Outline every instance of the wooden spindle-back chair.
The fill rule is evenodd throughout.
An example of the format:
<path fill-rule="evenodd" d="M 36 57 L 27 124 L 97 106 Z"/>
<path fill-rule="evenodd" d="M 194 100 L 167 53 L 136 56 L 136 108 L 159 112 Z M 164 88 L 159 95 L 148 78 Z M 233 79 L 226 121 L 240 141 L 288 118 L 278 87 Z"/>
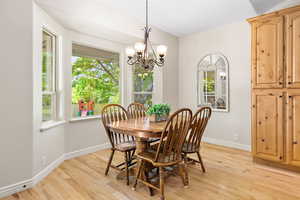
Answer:
<path fill-rule="evenodd" d="M 187 172 L 182 159 L 182 148 L 187 135 L 192 117 L 192 110 L 185 108 L 179 110 L 172 115 L 167 122 L 161 135 L 160 142 L 156 151 L 147 150 L 144 152 L 138 153 L 137 156 L 140 160 L 140 163 L 138 168 L 136 180 L 134 186 L 135 190 L 138 181 L 139 181 L 152 188 L 160 191 L 161 199 L 164 199 L 164 167 L 178 165 L 180 174 L 184 185 L 188 185 L 188 179 Z M 158 187 L 146 181 L 141 178 L 141 172 L 144 168 L 146 162 L 151 163 L 155 167 L 159 168 L 160 183 Z"/>
<path fill-rule="evenodd" d="M 146 117 L 146 109 L 144 105 L 140 103 L 135 102 L 133 103 L 132 103 L 128 106 L 127 111 L 129 115 L 130 118 L 135 119 L 139 118 Z M 148 140 L 149 143 L 153 143 L 159 141 L 159 139 L 153 138 Z"/>
<path fill-rule="evenodd" d="M 112 147 L 111 148 L 111 153 L 107 167 L 105 173 L 105 175 L 107 175 L 109 171 L 110 167 L 112 167 L 116 169 L 121 170 L 125 169 L 126 171 L 127 181 L 127 185 L 129 185 L 129 169 L 127 169 L 131 166 L 136 147 L 135 143 L 135 139 L 133 136 L 129 136 L 112 130 L 106 125 L 117 121 L 126 120 L 128 119 L 128 114 L 126 110 L 121 106 L 117 104 L 110 104 L 106 106 L 105 106 L 102 111 L 102 121 L 108 137 Z M 118 151 L 124 153 L 125 162 L 120 164 L 116 166 L 111 165 L 115 151 Z M 125 167 L 121 166 L 125 165 Z"/>
<path fill-rule="evenodd" d="M 205 172 L 205 168 L 200 154 L 200 148 L 202 137 L 203 135 L 208 122 L 211 116 L 212 111 L 210 107 L 202 107 L 195 113 L 192 119 L 190 129 L 187 137 L 185 143 L 184 141 L 183 149 L 183 153 L 186 161 L 187 160 L 192 160 L 197 162 L 201 164 L 202 171 Z M 187 157 L 187 154 L 194 154 L 192 153 L 196 153 L 198 157 L 198 161 Z"/>
<path fill-rule="evenodd" d="M 144 105 L 139 103 L 133 102 L 135 103 L 132 103 L 128 106 L 127 111 L 129 115 L 130 118 L 135 118 L 133 119 L 138 118 L 145 117 L 146 115 L 146 109 Z"/>

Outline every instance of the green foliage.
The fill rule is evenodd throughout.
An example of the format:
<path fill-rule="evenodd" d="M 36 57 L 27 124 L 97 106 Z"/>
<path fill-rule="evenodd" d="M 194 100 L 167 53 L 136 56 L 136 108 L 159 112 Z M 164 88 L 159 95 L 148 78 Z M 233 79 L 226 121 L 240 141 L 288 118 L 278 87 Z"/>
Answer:
<path fill-rule="evenodd" d="M 153 73 L 152 71 L 146 70 L 143 68 L 138 66 L 134 66 L 133 73 L 133 77 L 134 91 L 137 92 L 152 92 L 153 90 Z"/>
<path fill-rule="evenodd" d="M 83 100 L 87 102 L 92 99 L 96 104 L 119 103 L 120 102 L 119 83 L 120 69 L 118 63 L 113 63 L 109 61 L 103 61 L 97 60 L 93 58 L 79 57 L 73 57 L 73 59 L 77 59 L 73 63 L 72 73 L 73 77 L 72 84 L 72 103 L 77 104 L 79 100 Z"/>
<path fill-rule="evenodd" d="M 147 113 L 148 115 L 152 115 L 154 114 L 158 116 L 168 115 L 169 114 L 171 109 L 169 104 L 156 104 L 152 106 L 148 109 Z"/>
<path fill-rule="evenodd" d="M 210 77 L 206 77 L 208 78 L 204 78 L 204 89 L 203 87 L 204 92 L 214 92 L 215 90 L 215 79 Z"/>
<path fill-rule="evenodd" d="M 138 65 L 135 65 L 133 68 L 133 84 L 134 92 L 142 92 L 138 94 L 134 94 L 134 101 L 143 104 L 147 107 L 150 107 L 152 104 L 152 94 L 151 94 L 153 90 L 153 71 L 146 70 L 142 67 Z M 145 92 L 147 93 L 142 93 Z"/>

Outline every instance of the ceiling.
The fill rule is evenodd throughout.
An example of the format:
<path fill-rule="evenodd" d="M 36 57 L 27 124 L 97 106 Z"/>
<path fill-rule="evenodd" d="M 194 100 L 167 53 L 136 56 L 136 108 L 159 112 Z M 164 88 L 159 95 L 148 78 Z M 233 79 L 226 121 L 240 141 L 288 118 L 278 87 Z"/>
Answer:
<path fill-rule="evenodd" d="M 180 37 L 186 35 L 224 24 L 244 20 L 247 18 L 252 17 L 271 8 L 283 0 L 149 0 L 150 4 L 150 24 L 166 32 Z M 87 28 L 92 31 L 98 27 L 105 27 L 111 30 L 125 32 L 131 29 L 137 28 L 137 23 L 140 27 L 144 24 L 145 16 L 145 0 L 55 0 L 36 0 L 39 5 L 43 8 L 51 15 L 69 28 L 76 30 Z"/>

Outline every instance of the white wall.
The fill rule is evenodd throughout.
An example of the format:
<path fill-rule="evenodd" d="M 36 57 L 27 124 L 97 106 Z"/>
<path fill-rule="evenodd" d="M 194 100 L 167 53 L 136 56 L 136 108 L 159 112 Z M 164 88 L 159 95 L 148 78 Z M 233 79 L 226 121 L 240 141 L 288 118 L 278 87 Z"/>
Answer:
<path fill-rule="evenodd" d="M 228 58 L 229 64 L 229 95 L 230 109 L 229 113 L 213 112 L 204 137 L 210 138 L 207 140 L 215 143 L 224 144 L 241 148 L 248 149 L 250 144 L 250 86 L 250 44 L 251 32 L 250 25 L 245 21 L 222 26 L 205 32 L 202 32 L 180 38 L 179 47 L 179 103 L 180 107 L 187 106 L 197 110 L 197 81 L 196 77 L 197 71 L 197 65 L 202 57 L 209 53 L 216 52 L 220 52 Z"/>
<path fill-rule="evenodd" d="M 60 58 L 57 63 L 58 78 L 59 86 L 58 84 L 59 99 L 62 103 L 59 115 L 60 120 L 62 121 L 66 120 L 65 107 L 66 102 L 65 93 L 65 84 L 64 82 L 66 73 L 65 72 L 66 60 L 64 59 L 66 52 L 66 41 L 67 37 L 65 29 L 51 18 L 44 11 L 34 4 L 34 32 L 33 36 L 34 52 L 33 54 L 34 58 L 33 72 L 34 80 L 34 110 L 33 114 L 34 128 L 33 135 L 34 133 L 34 167 L 33 174 L 36 175 L 57 159 L 64 155 L 65 151 L 64 143 L 65 135 L 64 126 L 56 127 L 41 132 L 40 130 L 43 126 L 42 121 L 42 98 L 41 100 L 42 92 L 42 53 L 42 32 L 44 28 L 57 36 L 58 43 L 57 48 L 59 54 L 58 58 Z"/>
<path fill-rule="evenodd" d="M 123 95 L 123 104 L 127 105 L 126 98 L 127 100 L 126 85 L 126 72 L 124 62 L 124 53 L 125 45 L 107 40 L 90 36 L 72 31 L 69 31 L 68 35 L 68 47 L 67 51 L 66 59 L 68 63 L 65 67 L 67 68 L 67 74 L 65 78 L 67 87 L 66 90 L 67 95 L 66 112 L 70 114 L 67 115 L 70 120 L 72 111 L 71 106 L 71 93 L 72 67 L 71 63 L 72 49 L 72 42 L 83 45 L 87 46 L 106 50 L 119 53 L 120 55 L 121 81 L 121 85 L 122 87 L 121 92 Z M 103 128 L 101 120 L 99 118 L 95 119 L 78 121 L 71 122 L 66 125 L 66 153 L 72 152 L 91 147 L 102 145 L 107 143 L 108 141 L 104 128 Z"/>
<path fill-rule="evenodd" d="M 0 188 L 20 181 L 26 180 L 32 176 L 33 150 L 32 146 L 33 140 L 32 130 L 33 106 L 33 96 L 32 87 L 33 89 L 32 68 L 33 61 L 32 54 L 32 31 L 33 27 L 32 16 L 32 0 L 1 0 L 0 3 L 0 57 L 1 62 L 0 71 L 0 89 L 1 93 L 0 102 L 1 107 L 0 112 Z"/>

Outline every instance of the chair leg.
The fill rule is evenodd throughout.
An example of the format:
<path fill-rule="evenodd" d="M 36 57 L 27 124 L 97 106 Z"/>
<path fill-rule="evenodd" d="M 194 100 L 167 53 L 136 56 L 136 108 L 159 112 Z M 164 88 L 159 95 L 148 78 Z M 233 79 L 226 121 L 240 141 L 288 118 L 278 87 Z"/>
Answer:
<path fill-rule="evenodd" d="M 201 165 L 202 170 L 205 174 L 206 170 L 203 163 L 201 156 L 199 152 L 197 152 L 198 158 Z"/>
<path fill-rule="evenodd" d="M 126 177 L 126 184 L 129 185 L 129 171 L 128 167 L 129 163 L 129 157 L 128 159 L 129 155 L 127 155 L 131 152 L 124 152 L 125 163 Z"/>
<path fill-rule="evenodd" d="M 150 179 L 149 181 L 149 176 L 147 171 L 145 169 L 144 172 L 144 176 L 146 180 L 146 182 L 148 182 L 149 184 Z M 153 188 L 149 187 L 148 186 L 149 190 L 150 196 L 153 196 L 154 195 L 153 190 Z"/>
<path fill-rule="evenodd" d="M 184 163 L 181 163 L 178 165 L 179 169 L 179 174 L 181 177 L 184 187 L 187 188 L 189 184 L 188 175 L 186 167 Z"/>
<path fill-rule="evenodd" d="M 105 173 L 106 177 L 108 173 L 112 162 L 115 150 L 113 148 L 109 159 Z"/>
<path fill-rule="evenodd" d="M 139 164 L 136 176 L 133 187 L 133 190 L 136 190 L 136 188 L 138 181 L 139 178 L 141 173 L 141 169 L 143 165 L 143 161 L 141 160 L 140 159 Z"/>
<path fill-rule="evenodd" d="M 162 200 L 166 199 L 164 197 L 164 171 L 163 167 L 159 167 L 160 181 L 160 195 L 161 195 L 160 199 Z"/>

